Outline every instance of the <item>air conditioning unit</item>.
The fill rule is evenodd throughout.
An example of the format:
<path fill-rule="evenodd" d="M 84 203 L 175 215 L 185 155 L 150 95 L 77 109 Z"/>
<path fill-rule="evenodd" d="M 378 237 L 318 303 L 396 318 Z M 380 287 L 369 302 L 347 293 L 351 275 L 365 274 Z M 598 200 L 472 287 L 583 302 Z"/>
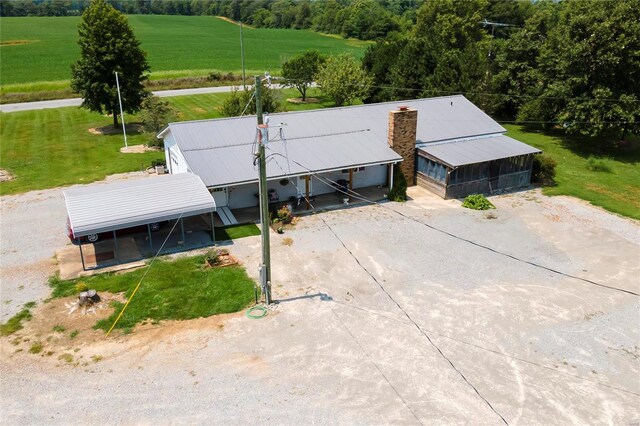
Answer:
<path fill-rule="evenodd" d="M 165 174 L 165 169 L 163 165 L 156 165 L 155 168 L 156 174 L 160 175 Z"/>

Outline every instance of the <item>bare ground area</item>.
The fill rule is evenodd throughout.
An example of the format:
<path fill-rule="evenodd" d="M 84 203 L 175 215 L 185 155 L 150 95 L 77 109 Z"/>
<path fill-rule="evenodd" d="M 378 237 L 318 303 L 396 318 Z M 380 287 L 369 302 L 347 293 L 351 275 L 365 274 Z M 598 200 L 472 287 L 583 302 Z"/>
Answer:
<path fill-rule="evenodd" d="M 107 338 L 90 327 L 111 309 L 107 307 L 89 313 L 69 312 L 70 298 L 39 305 L 21 333 L 1 340 L 0 368 L 3 424 L 158 423 L 233 424 L 252 422 L 278 423 L 419 424 L 448 423 L 515 424 L 637 423 L 640 419 L 640 283 L 640 225 L 568 197 L 544 197 L 534 190 L 490 198 L 497 207 L 490 220 L 487 213 L 462 209 L 458 201 L 444 201 L 421 190 L 411 190 L 413 201 L 340 210 L 305 217 L 283 235 L 272 234 L 274 296 L 279 302 L 264 319 L 250 320 L 242 313 L 181 322 L 148 323 L 129 333 Z M 229 249 L 256 279 L 260 253 L 259 236 L 235 241 Z M 28 353 L 34 342 L 43 344 L 39 354 Z M 3 300 L 7 280 L 3 269 Z"/>

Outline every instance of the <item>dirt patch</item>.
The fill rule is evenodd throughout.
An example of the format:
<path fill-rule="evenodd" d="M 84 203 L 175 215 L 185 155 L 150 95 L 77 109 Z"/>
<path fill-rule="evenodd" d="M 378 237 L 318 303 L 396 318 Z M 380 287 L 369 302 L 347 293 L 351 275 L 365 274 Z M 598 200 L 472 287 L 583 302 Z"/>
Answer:
<path fill-rule="evenodd" d="M 229 18 L 222 16 L 216 16 L 216 18 L 220 19 L 227 22 L 234 24 L 239 26 L 241 24 Z M 245 24 L 241 25 L 245 28 L 249 28 L 254 29 L 255 27 Z"/>
<path fill-rule="evenodd" d="M 124 296 L 120 294 L 100 293 L 101 301 L 91 307 L 81 307 L 77 305 L 77 296 L 73 296 L 56 299 L 38 306 L 32 310 L 33 319 L 23 323 L 24 328 L 15 333 L 8 338 L 13 347 L 12 352 L 27 352 L 32 345 L 37 342 L 42 345 L 41 354 L 45 356 L 58 355 L 74 347 L 83 346 L 96 342 L 104 338 L 104 331 L 92 329 L 97 321 L 109 317 L 115 309 L 110 305 L 112 301 L 125 302 Z"/>
<path fill-rule="evenodd" d="M 0 46 L 11 46 L 29 44 L 37 42 L 39 42 L 39 40 L 7 40 L 9 41 L 4 41 L 0 42 Z"/>
<path fill-rule="evenodd" d="M 108 125 L 97 128 L 88 128 L 89 133 L 97 135 L 107 135 L 122 134 L 122 129 L 121 125 L 116 128 L 112 125 Z M 125 124 L 126 132 L 132 134 L 143 133 L 143 126 L 137 123 Z"/>
<path fill-rule="evenodd" d="M 287 102 L 295 104 L 306 104 L 319 103 L 320 101 L 318 98 L 308 97 L 304 100 L 301 98 L 289 98 L 288 97 Z"/>
<path fill-rule="evenodd" d="M 0 169 L 0 182 L 3 182 L 12 180 L 15 178 L 11 173 L 6 170 L 2 169 Z"/>
<path fill-rule="evenodd" d="M 152 147 L 145 145 L 139 144 L 141 145 L 131 145 L 127 147 L 121 147 L 120 150 L 121 153 L 142 153 L 150 151 L 158 151 L 162 150 L 158 147 Z"/>

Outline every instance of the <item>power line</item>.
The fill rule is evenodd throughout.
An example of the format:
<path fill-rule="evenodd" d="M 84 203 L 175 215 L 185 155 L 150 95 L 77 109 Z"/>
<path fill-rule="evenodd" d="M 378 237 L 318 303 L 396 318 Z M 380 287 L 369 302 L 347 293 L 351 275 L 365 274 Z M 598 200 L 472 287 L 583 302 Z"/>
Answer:
<path fill-rule="evenodd" d="M 417 329 L 449 364 L 474 391 L 488 406 L 494 413 L 500 417 L 504 424 L 508 425 L 507 421 L 478 390 L 443 352 L 435 343 L 431 338 L 395 299 L 378 280 L 360 261 L 346 245 L 344 242 L 324 219 L 325 218 L 319 217 L 322 221 L 344 248 L 356 262 L 361 269 L 366 272 L 387 296 Z"/>
<path fill-rule="evenodd" d="M 381 85 L 373 85 L 369 87 L 384 89 L 401 90 L 424 92 L 439 93 L 453 95 L 457 94 L 491 96 L 499 96 L 513 98 L 547 99 L 552 100 L 568 100 L 591 101 L 620 102 L 640 102 L 640 99 L 626 99 L 604 98 L 571 97 L 538 96 L 530 95 L 521 95 L 497 93 L 462 91 L 451 91 L 432 89 L 415 88 Z"/>
<path fill-rule="evenodd" d="M 309 172 L 317 179 L 323 181 L 324 183 L 328 182 L 337 188 L 337 190 L 345 194 L 365 202 L 383 207 L 405 218 L 451 237 L 502 256 L 507 257 L 519 262 L 527 264 L 531 266 L 546 270 L 555 274 L 581 281 L 593 285 L 629 294 L 635 296 L 640 296 L 639 294 L 632 291 L 600 283 L 589 279 L 576 276 L 530 261 L 518 257 L 498 250 L 477 242 L 470 240 L 421 221 L 389 207 L 379 202 L 371 200 L 363 196 L 352 189 L 342 190 L 336 182 L 328 178 L 321 176 L 307 167 L 294 160 L 290 160 Z"/>

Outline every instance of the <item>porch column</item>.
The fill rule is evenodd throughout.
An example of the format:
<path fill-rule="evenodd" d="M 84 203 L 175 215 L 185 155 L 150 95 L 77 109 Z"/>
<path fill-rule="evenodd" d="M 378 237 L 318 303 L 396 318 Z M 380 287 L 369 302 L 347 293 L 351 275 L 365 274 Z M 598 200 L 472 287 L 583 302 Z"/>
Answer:
<path fill-rule="evenodd" d="M 305 186 L 306 198 L 305 196 L 306 204 L 306 209 L 309 210 L 310 208 L 310 204 L 309 200 L 310 194 L 310 177 L 311 176 L 307 175 L 305 177 Z"/>
<path fill-rule="evenodd" d="M 182 239 L 182 245 L 184 246 L 186 242 L 185 239 L 184 223 L 184 219 L 182 218 L 180 218 L 181 231 Z"/>
<path fill-rule="evenodd" d="M 349 170 L 349 183 L 348 185 L 350 195 L 353 188 L 353 168 L 352 168 L 350 169 Z M 349 194 L 349 199 L 351 199 L 351 197 Z"/>
<path fill-rule="evenodd" d="M 393 183 L 394 167 L 394 163 L 391 163 L 390 166 L 389 184 L 389 190 L 390 192 L 393 187 Z"/>

